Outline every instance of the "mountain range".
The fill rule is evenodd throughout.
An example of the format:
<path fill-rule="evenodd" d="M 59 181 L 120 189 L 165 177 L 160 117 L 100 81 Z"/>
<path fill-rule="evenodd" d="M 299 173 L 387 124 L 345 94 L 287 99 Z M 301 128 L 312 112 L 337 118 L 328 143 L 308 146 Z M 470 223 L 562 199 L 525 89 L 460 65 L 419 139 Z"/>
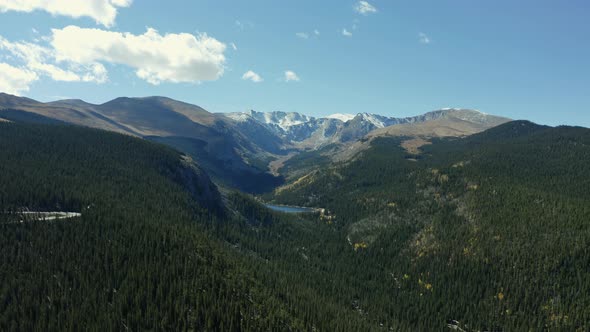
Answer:
<path fill-rule="evenodd" d="M 498 125 L 511 120 L 509 119 L 481 113 L 477 110 L 446 108 L 417 116 L 401 118 L 391 117 L 368 113 L 360 113 L 356 115 L 344 114 L 335 114 L 321 118 L 312 117 L 293 112 L 272 112 L 266 113 L 253 111 L 237 113 L 229 113 L 224 115 L 240 123 L 249 123 L 256 122 L 264 126 L 276 135 L 284 140 L 284 144 L 290 144 L 300 149 L 317 149 L 332 143 L 348 143 L 359 139 L 376 130 L 403 125 L 415 124 L 419 134 L 424 135 L 440 136 L 441 131 L 426 130 L 419 125 L 428 122 L 445 119 L 446 123 L 440 125 L 447 128 L 443 136 L 466 136 Z M 377 135 L 390 135 L 392 131 L 382 130 Z M 412 132 L 406 132 L 407 136 L 413 136 Z"/>
<path fill-rule="evenodd" d="M 0 331 L 37 330 L 55 331 L 89 329 L 248 331 L 435 331 L 448 329 L 463 331 L 589 330 L 588 295 L 590 291 L 590 203 L 590 129 L 574 127 L 543 127 L 527 121 L 511 121 L 472 110 L 444 109 L 413 118 L 396 119 L 366 114 L 330 116 L 324 119 L 293 113 L 256 113 L 212 114 L 195 106 L 160 97 L 120 98 L 98 106 L 75 100 L 46 103 L 4 95 L 0 127 L 0 321 Z M 290 214 L 271 211 L 260 202 L 307 208 L 312 213 Z M 34 219 L 27 211 L 54 213 L 74 212 L 70 219 L 55 221 Z M 265 192 L 255 198 L 231 187 Z M 341 135 L 348 130 L 362 137 L 346 141 Z M 332 123 L 331 136 L 318 123 Z M 263 177 L 287 184 L 262 183 Z M 313 146 L 314 136 L 327 138 Z M 277 176 L 266 173 L 271 163 Z"/>
<path fill-rule="evenodd" d="M 43 103 L 30 99 L 0 93 L 0 118 L 7 120 L 22 120 L 46 122 L 55 121 L 112 131 L 163 143 L 185 152 L 197 161 L 212 177 L 218 184 L 254 193 L 268 191 L 282 183 L 284 178 L 269 173 L 273 162 L 282 162 L 304 151 L 313 151 L 335 144 L 343 151 L 349 151 L 338 155 L 347 157 L 360 139 L 387 136 L 419 137 L 427 140 L 433 137 L 459 137 L 474 134 L 511 120 L 466 109 L 443 109 L 412 117 L 399 118 L 361 112 L 356 115 L 336 114 L 321 119 L 294 112 L 269 112 L 211 113 L 198 106 L 163 97 L 128 98 L 121 97 L 99 105 L 76 99 L 72 99 Z"/>

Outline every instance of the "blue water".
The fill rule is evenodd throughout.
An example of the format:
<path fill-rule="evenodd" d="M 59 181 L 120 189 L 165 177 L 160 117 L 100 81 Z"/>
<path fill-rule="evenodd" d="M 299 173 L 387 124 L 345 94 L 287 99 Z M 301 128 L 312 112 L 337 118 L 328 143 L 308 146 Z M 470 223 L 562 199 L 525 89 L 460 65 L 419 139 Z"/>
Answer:
<path fill-rule="evenodd" d="M 311 208 L 297 207 L 285 206 L 281 206 L 269 204 L 265 204 L 265 206 L 272 210 L 287 213 L 310 213 L 315 212 L 315 209 Z"/>

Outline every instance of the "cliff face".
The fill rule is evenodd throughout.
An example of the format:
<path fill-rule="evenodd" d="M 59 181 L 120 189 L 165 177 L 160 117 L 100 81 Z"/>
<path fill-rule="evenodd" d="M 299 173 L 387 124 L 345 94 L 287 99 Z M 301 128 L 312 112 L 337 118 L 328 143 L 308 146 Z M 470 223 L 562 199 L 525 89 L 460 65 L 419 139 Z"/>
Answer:
<path fill-rule="evenodd" d="M 182 167 L 177 170 L 177 181 L 185 187 L 199 204 L 209 210 L 213 213 L 219 215 L 223 215 L 225 212 L 225 208 L 222 201 L 221 195 L 216 185 L 211 180 L 207 174 L 188 156 L 184 155 L 182 158 Z"/>

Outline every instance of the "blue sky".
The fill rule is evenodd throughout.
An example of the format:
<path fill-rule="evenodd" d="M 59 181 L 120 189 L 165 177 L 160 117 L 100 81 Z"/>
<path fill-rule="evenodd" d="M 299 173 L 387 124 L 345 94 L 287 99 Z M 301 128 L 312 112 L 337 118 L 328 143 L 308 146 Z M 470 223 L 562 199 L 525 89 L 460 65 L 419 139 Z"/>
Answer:
<path fill-rule="evenodd" d="M 457 0 L 371 0 L 364 2 L 353 0 L 244 1 L 208 0 L 163 1 L 149 0 L 96 0 L 72 1 L 0 0 L 0 89 L 44 101 L 66 98 L 79 98 L 97 104 L 119 96 L 161 95 L 197 104 L 213 112 L 229 112 L 253 109 L 260 111 L 295 111 L 315 116 L 343 113 L 369 112 L 392 116 L 410 116 L 445 107 L 475 108 L 485 112 L 552 125 L 564 124 L 590 126 L 590 4 L 586 0 L 554 1 L 505 0 L 489 1 Z M 286 71 L 292 72 L 288 81 Z"/>

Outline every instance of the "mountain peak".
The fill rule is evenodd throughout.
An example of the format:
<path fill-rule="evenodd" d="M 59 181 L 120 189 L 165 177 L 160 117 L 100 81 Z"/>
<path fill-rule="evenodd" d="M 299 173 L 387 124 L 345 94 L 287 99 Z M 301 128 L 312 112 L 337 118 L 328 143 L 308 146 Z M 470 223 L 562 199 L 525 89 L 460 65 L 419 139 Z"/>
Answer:
<path fill-rule="evenodd" d="M 28 98 L 9 94 L 0 92 L 0 103 L 1 105 L 6 107 L 11 106 L 15 106 L 25 104 L 38 104 L 39 102 L 35 100 Z"/>
<path fill-rule="evenodd" d="M 325 117 L 327 119 L 336 119 L 346 123 L 347 122 L 355 118 L 355 115 L 351 114 L 334 113 L 336 114 L 332 114 Z"/>
<path fill-rule="evenodd" d="M 455 108 L 444 108 L 439 110 L 428 113 L 424 116 L 429 116 L 437 118 L 452 118 L 469 122 L 479 124 L 493 124 L 498 125 L 505 122 L 509 121 L 510 119 L 502 117 L 487 114 L 478 110 L 473 109 Z"/>
<path fill-rule="evenodd" d="M 360 121 L 365 121 L 377 128 L 382 128 L 395 124 L 399 122 L 398 119 L 370 113 L 365 112 L 363 113 L 358 113 L 355 119 L 358 119 Z"/>
<path fill-rule="evenodd" d="M 237 121 L 245 121 L 249 117 L 261 123 L 272 127 L 279 128 L 284 131 L 288 131 L 290 127 L 300 125 L 314 120 L 315 118 L 300 113 L 294 112 L 275 111 L 271 112 L 260 112 L 252 110 L 242 113 L 230 113 L 225 115 Z"/>
<path fill-rule="evenodd" d="M 80 99 L 62 99 L 64 100 L 60 100 L 52 102 L 46 103 L 48 104 L 58 106 L 78 106 L 82 107 L 91 106 L 97 106 Z"/>

